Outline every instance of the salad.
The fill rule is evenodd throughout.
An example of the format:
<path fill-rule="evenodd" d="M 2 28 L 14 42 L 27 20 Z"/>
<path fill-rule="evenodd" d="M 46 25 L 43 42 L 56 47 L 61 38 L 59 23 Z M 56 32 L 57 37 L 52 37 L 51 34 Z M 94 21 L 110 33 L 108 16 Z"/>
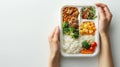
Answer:
<path fill-rule="evenodd" d="M 93 20 L 97 17 L 96 14 L 95 7 L 91 6 L 87 7 L 83 7 L 81 11 L 82 11 L 81 15 L 82 19 L 86 19 Z"/>

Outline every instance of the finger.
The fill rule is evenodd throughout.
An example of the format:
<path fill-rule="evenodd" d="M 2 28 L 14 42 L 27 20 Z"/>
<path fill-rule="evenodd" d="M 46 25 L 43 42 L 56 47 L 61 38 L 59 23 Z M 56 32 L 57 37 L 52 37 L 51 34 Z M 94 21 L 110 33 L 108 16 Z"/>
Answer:
<path fill-rule="evenodd" d="M 104 9 L 107 19 L 109 19 L 110 20 L 112 16 L 112 15 L 108 7 L 104 7 Z"/>
<path fill-rule="evenodd" d="M 97 3 L 99 4 L 95 4 L 99 7 L 102 7 L 104 9 L 104 13 L 105 13 L 107 19 L 110 20 L 111 20 L 112 16 L 112 15 L 107 5 L 106 5 L 102 3 Z"/>
<path fill-rule="evenodd" d="M 99 8 L 100 7 L 107 9 L 108 12 L 110 12 L 110 11 L 107 5 L 102 3 L 98 3 L 96 4 Z"/>
<path fill-rule="evenodd" d="M 54 39 L 59 40 L 60 32 L 59 26 L 57 26 L 54 36 Z"/>
<path fill-rule="evenodd" d="M 105 15 L 104 11 L 100 6 L 99 9 L 99 13 L 100 19 L 105 19 Z"/>
<path fill-rule="evenodd" d="M 97 3 L 96 6 L 101 7 L 106 7 L 108 5 L 101 3 Z"/>
<path fill-rule="evenodd" d="M 52 39 L 55 33 L 56 28 L 56 26 L 50 34 L 48 38 L 51 39 Z"/>

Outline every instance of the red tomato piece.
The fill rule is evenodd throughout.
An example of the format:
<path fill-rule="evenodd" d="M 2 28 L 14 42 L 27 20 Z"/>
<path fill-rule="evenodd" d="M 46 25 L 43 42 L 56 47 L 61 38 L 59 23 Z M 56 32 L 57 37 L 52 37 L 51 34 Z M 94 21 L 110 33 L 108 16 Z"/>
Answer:
<path fill-rule="evenodd" d="M 83 15 L 82 17 L 83 19 L 87 19 L 87 15 Z"/>
<path fill-rule="evenodd" d="M 96 41 L 95 43 L 94 41 L 91 45 L 92 47 L 96 47 L 97 45 Z"/>
<path fill-rule="evenodd" d="M 87 13 L 87 11 L 83 11 L 83 15 L 86 15 Z"/>
<path fill-rule="evenodd" d="M 94 49 L 96 48 L 91 46 L 90 49 L 92 51 L 96 50 Z"/>

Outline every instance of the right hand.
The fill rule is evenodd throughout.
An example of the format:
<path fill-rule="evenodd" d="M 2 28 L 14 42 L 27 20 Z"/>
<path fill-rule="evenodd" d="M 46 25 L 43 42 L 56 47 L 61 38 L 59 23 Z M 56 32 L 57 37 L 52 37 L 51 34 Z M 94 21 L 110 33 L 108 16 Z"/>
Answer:
<path fill-rule="evenodd" d="M 99 10 L 99 30 L 100 34 L 103 33 L 108 33 L 109 28 L 112 17 L 112 15 L 107 5 L 101 3 L 97 3 L 96 6 L 98 6 Z"/>

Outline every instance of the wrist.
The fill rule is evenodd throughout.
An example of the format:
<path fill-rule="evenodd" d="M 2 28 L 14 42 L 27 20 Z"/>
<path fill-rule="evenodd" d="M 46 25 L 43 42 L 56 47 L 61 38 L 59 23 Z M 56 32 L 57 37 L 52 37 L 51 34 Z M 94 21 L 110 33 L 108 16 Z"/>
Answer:
<path fill-rule="evenodd" d="M 50 54 L 50 60 L 55 61 L 59 61 L 60 57 L 60 54 L 58 53 L 52 53 L 54 54 Z"/>
<path fill-rule="evenodd" d="M 108 32 L 103 31 L 105 32 L 100 32 L 100 36 L 108 36 L 109 35 Z"/>

